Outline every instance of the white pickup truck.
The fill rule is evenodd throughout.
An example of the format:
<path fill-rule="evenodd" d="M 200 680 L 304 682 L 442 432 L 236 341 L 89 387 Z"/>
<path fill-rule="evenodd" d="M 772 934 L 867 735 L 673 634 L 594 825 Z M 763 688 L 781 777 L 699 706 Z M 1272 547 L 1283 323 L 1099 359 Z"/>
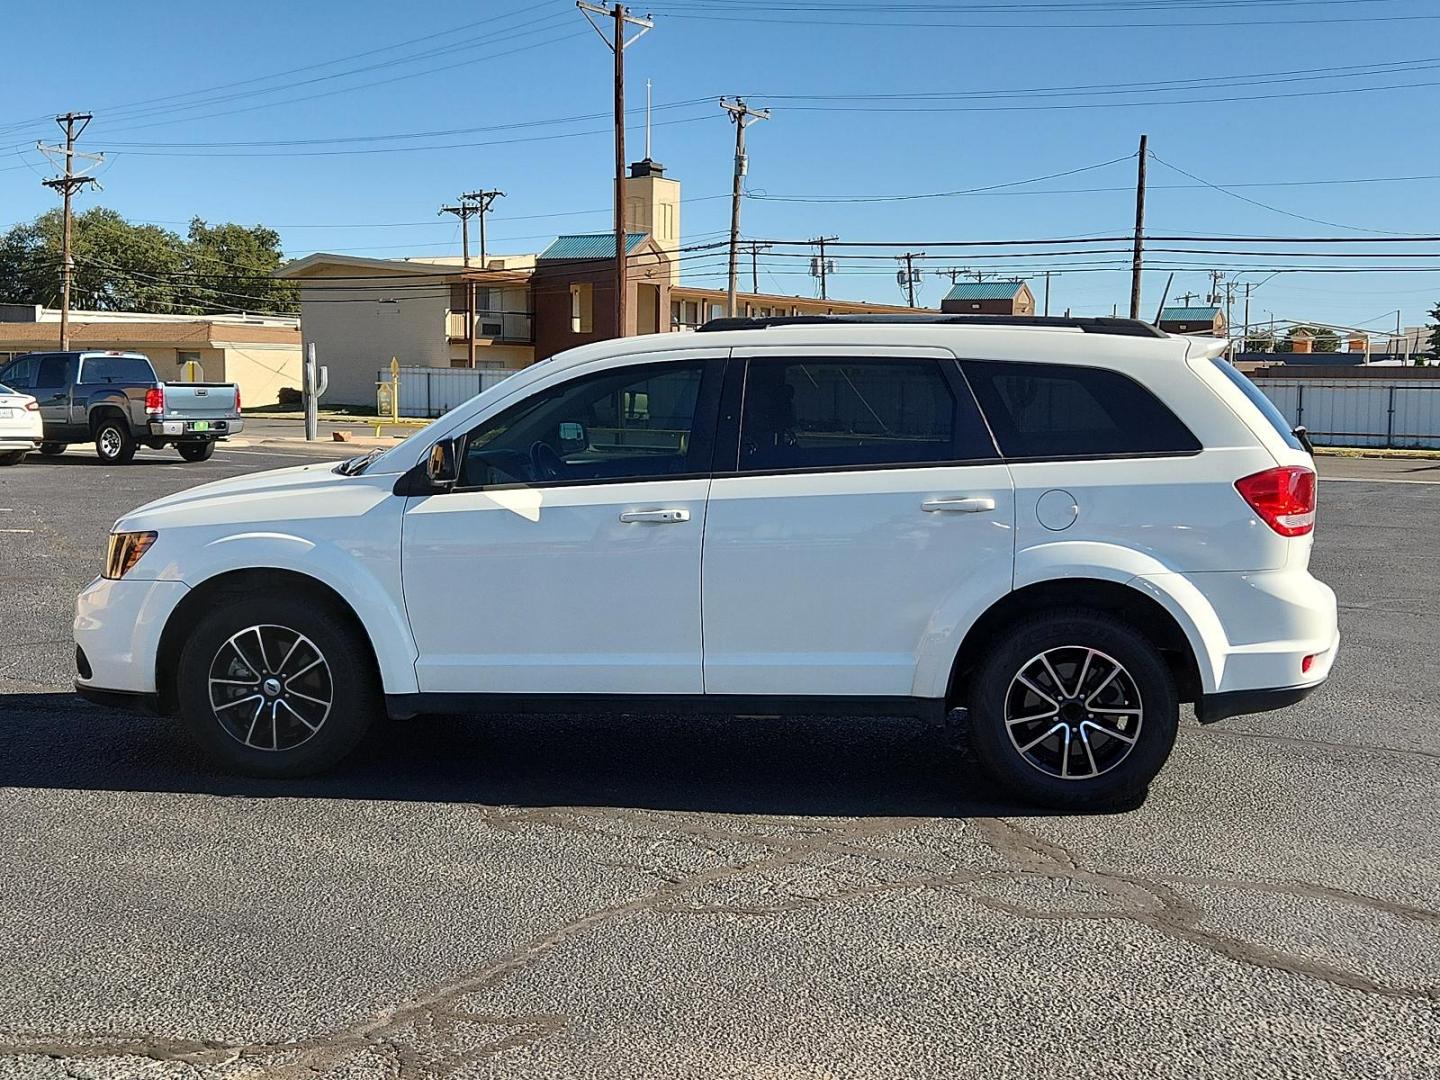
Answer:
<path fill-rule="evenodd" d="M 128 464 L 141 444 L 157 449 L 174 444 L 185 461 L 203 461 L 212 456 L 216 442 L 243 429 L 238 386 L 228 383 L 162 383 L 147 356 L 136 352 L 74 351 L 27 354 L 0 368 L 0 383 L 32 395 L 38 402 L 45 430 L 39 452 L 46 455 L 61 454 L 70 443 L 93 442 L 99 457 L 109 463 Z"/>

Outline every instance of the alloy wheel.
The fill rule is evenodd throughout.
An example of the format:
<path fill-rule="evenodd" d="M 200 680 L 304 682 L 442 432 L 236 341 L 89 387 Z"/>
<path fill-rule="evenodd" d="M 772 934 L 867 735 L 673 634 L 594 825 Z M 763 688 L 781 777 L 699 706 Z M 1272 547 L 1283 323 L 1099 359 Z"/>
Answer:
<path fill-rule="evenodd" d="M 215 719 L 228 734 L 249 748 L 267 751 L 293 750 L 312 739 L 329 716 L 334 700 L 334 682 L 327 659 L 313 641 L 289 627 L 267 624 L 247 627 L 230 637 L 216 652 L 208 673 L 209 700 Z"/>
<path fill-rule="evenodd" d="M 1064 780 L 1089 780 L 1116 768 L 1131 754 L 1139 738 L 1144 715 L 1137 682 L 1118 660 L 1087 646 L 1062 646 L 1046 650 L 1026 662 L 1012 680 L 1005 698 L 1005 727 L 1013 748 L 1029 765 L 1047 775 Z"/>
<path fill-rule="evenodd" d="M 107 457 L 117 457 L 121 451 L 122 443 L 120 434 L 114 427 L 106 427 L 100 432 L 99 441 L 101 451 Z"/>

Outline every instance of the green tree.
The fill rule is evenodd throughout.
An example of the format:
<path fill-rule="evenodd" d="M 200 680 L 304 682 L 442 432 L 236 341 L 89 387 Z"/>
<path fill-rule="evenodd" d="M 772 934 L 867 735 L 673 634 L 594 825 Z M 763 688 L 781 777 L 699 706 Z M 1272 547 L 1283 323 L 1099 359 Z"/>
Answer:
<path fill-rule="evenodd" d="M 75 308 L 95 310 L 177 312 L 183 310 L 174 287 L 174 275 L 180 270 L 183 241 L 174 232 L 152 225 L 132 225 L 112 210 L 93 208 L 72 219 L 72 246 L 75 268 L 70 301 Z M 61 210 L 47 211 L 30 222 L 14 226 L 0 238 L 0 298 L 17 302 L 56 306 L 61 294 Z"/>
<path fill-rule="evenodd" d="M 1428 349 L 1423 352 L 1417 352 L 1414 361 L 1417 366 L 1427 366 L 1431 364 L 1440 364 L 1440 301 L 1428 311 L 1430 322 L 1428 326 L 1430 333 L 1430 343 Z"/>
<path fill-rule="evenodd" d="M 185 251 L 185 287 L 192 302 L 212 310 L 293 311 L 297 309 L 297 289 L 293 283 L 274 279 L 271 275 L 284 261 L 279 233 L 262 225 L 248 227 L 231 223 L 211 225 L 198 217 L 191 220 Z"/>
<path fill-rule="evenodd" d="M 72 219 L 72 245 L 75 264 L 71 302 L 76 309 L 192 314 L 237 310 L 291 312 L 298 310 L 296 286 L 269 277 L 283 260 L 278 233 L 268 228 L 192 221 L 186 238 L 160 226 L 132 224 L 110 209 L 92 208 Z M 61 296 L 61 212 L 58 208 L 0 234 L 0 301 L 57 306 Z"/>

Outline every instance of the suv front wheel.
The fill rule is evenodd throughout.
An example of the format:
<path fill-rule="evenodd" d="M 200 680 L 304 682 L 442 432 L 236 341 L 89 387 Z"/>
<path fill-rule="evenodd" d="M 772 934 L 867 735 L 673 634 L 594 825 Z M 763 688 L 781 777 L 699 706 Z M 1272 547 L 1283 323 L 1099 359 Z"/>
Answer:
<path fill-rule="evenodd" d="M 1141 797 L 1170 754 L 1178 727 L 1178 701 L 1171 671 L 1155 646 L 1126 623 L 1105 614 L 1078 610 L 1034 617 L 1018 624 L 1000 637 L 979 667 L 968 697 L 972 744 L 981 765 L 994 780 L 1032 801 L 1060 809 L 1083 810 L 1129 803 Z"/>
<path fill-rule="evenodd" d="M 190 735 L 214 762 L 228 771 L 263 777 L 301 777 L 332 767 L 355 748 L 381 708 L 382 697 L 368 644 L 352 621 L 328 603 L 306 596 L 263 595 L 236 599 L 224 598 L 220 606 L 203 617 L 188 637 L 178 665 L 178 692 L 181 718 Z"/>

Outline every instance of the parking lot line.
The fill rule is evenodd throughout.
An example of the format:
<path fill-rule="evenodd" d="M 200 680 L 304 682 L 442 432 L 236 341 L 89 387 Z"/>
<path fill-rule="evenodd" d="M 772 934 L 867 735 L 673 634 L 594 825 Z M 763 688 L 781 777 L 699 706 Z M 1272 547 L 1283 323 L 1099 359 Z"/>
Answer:
<path fill-rule="evenodd" d="M 1332 476 L 1326 476 L 1322 474 L 1320 478 L 1322 483 L 1349 482 L 1372 484 L 1400 484 L 1413 485 L 1440 486 L 1440 480 L 1428 480 L 1397 478 L 1340 477 Z"/>

